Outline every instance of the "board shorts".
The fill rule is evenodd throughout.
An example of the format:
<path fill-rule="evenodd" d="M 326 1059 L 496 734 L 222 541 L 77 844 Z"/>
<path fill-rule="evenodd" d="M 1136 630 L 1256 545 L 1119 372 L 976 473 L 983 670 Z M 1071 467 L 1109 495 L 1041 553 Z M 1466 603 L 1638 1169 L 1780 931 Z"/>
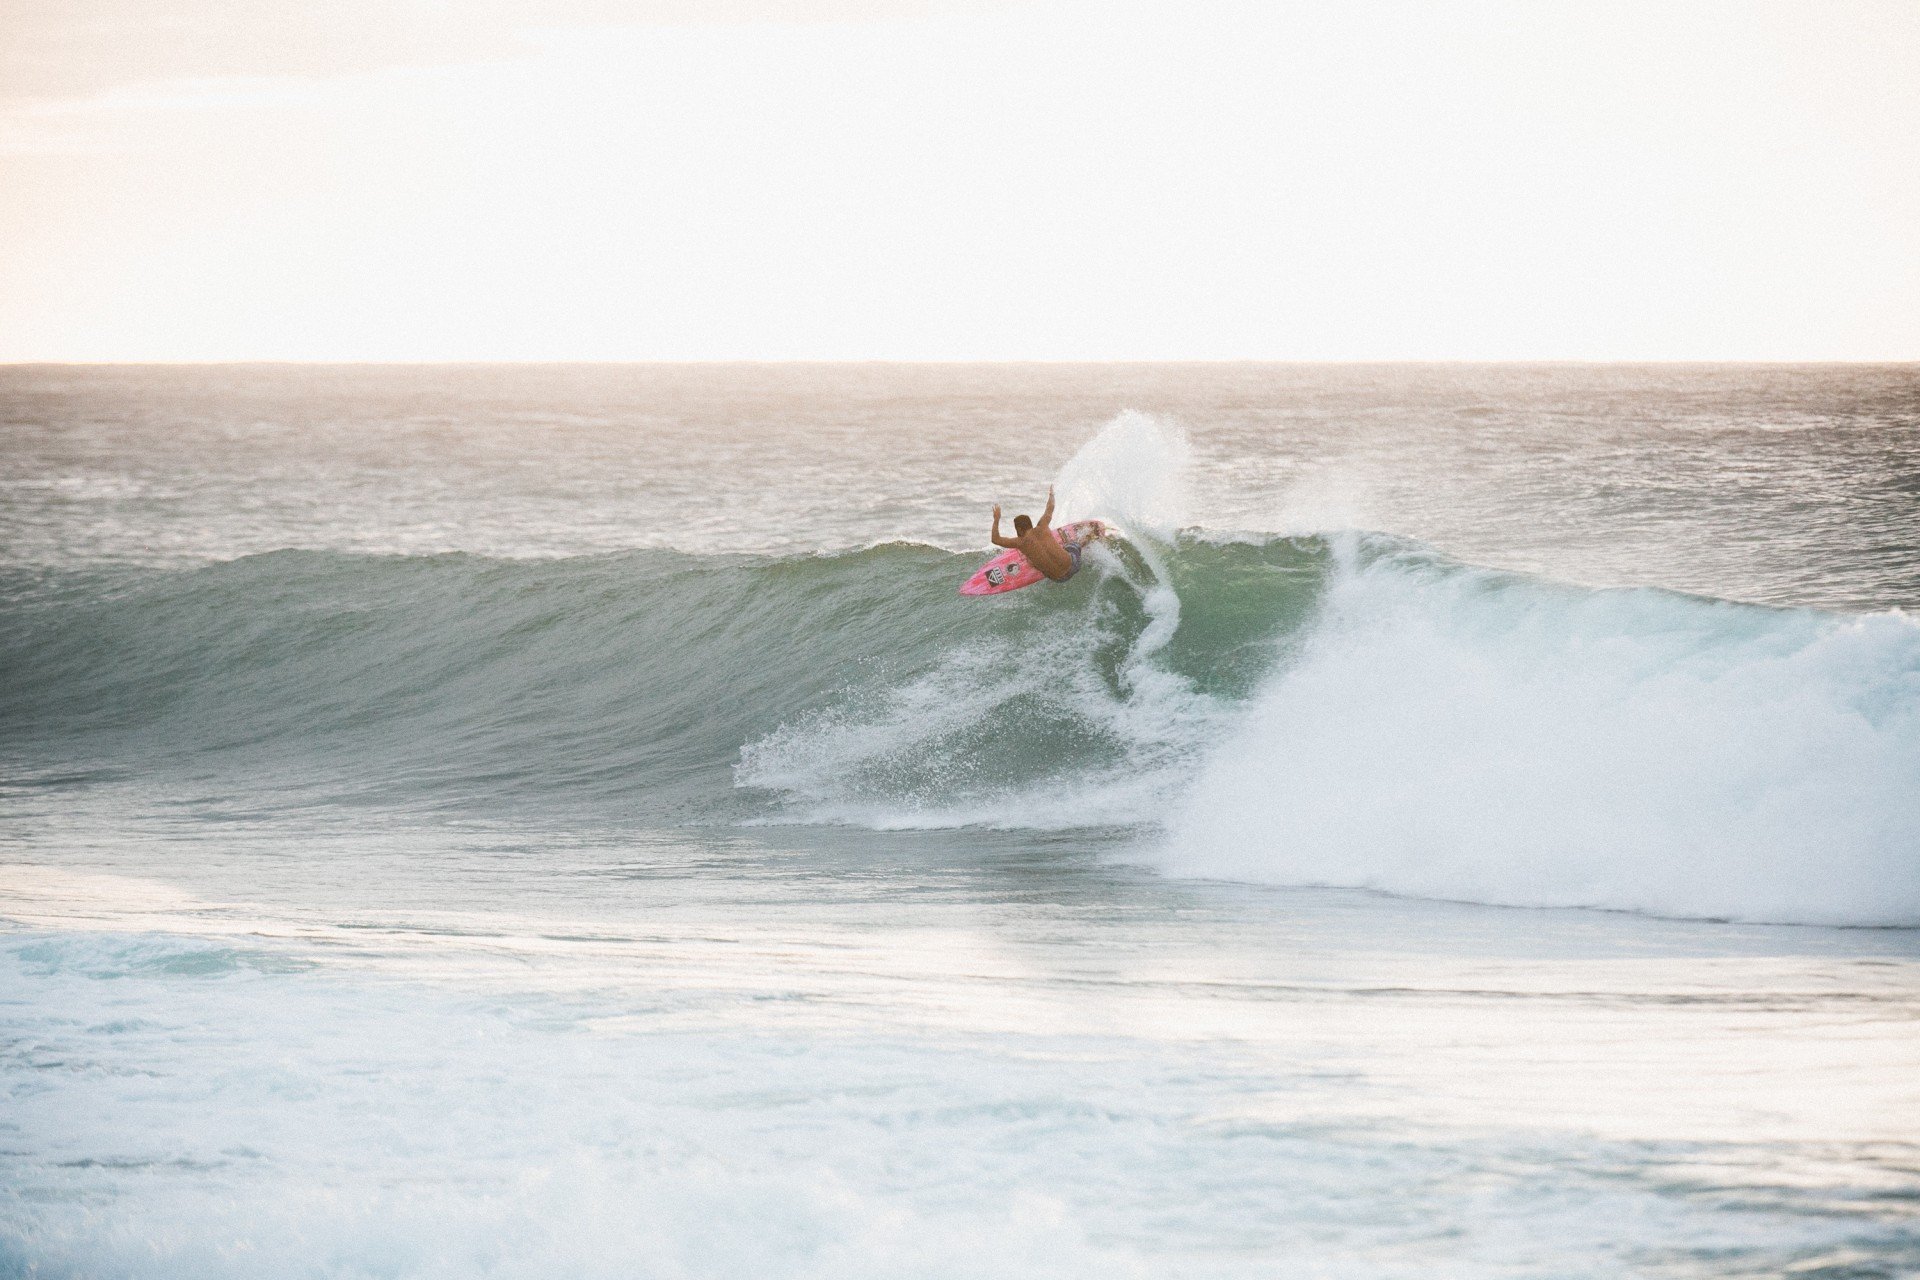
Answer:
<path fill-rule="evenodd" d="M 1076 542 L 1061 544 L 1071 560 L 1071 567 L 1068 573 L 1059 581 L 1066 581 L 1076 574 L 1081 566 L 1083 544 Z"/>

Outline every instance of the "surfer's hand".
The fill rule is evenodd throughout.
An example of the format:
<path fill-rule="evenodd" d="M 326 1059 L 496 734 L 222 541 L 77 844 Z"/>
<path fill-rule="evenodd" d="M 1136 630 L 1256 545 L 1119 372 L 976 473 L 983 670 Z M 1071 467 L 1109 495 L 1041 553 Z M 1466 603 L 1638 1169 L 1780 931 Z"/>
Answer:
<path fill-rule="evenodd" d="M 1001 508 L 997 503 L 992 510 L 993 517 L 997 520 L 1001 517 Z"/>

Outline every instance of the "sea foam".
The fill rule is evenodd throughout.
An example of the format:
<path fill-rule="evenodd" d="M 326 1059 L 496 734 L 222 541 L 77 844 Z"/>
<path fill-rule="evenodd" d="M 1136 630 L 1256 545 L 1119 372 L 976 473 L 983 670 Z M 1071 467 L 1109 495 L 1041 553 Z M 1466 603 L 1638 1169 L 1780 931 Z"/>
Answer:
<path fill-rule="evenodd" d="M 1345 539 L 1317 623 L 1294 655 L 1278 664 L 1234 731 L 1214 747 L 1153 857 L 1171 873 L 1283 883 L 1334 885 L 1509 905 L 1606 907 L 1687 916 L 1798 923 L 1909 924 L 1920 922 L 1920 627 L 1900 613 L 1854 616 L 1755 607 L 1647 589 L 1594 591 L 1461 567 L 1406 553 L 1367 559 L 1360 539 Z"/>

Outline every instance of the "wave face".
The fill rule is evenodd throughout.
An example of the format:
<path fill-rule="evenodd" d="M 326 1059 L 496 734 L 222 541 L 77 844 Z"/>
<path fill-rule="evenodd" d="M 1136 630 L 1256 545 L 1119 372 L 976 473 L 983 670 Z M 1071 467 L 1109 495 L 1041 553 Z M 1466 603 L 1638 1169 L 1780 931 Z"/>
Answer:
<path fill-rule="evenodd" d="M 89 571 L 0 583 L 13 605 L 0 616 L 0 724 L 15 777 L 163 775 L 204 780 L 204 802 L 237 809 L 368 803 L 427 809 L 535 802 L 696 822 L 791 814 L 806 796 L 837 800 L 874 821 L 986 805 L 1022 780 L 1110 772 L 1160 760 L 1181 723 L 1244 696 L 1265 672 L 1264 637 L 1304 618 L 1321 576 L 1324 545 L 1192 549 L 1173 580 L 1213 579 L 1216 589 L 1190 601 L 1177 638 L 1147 659 L 1139 640 L 1167 624 L 1126 580 L 1147 570 L 1106 555 L 1111 573 L 986 607 L 955 593 L 978 557 L 898 543 L 844 554 L 782 558 L 649 551 L 545 561 L 281 551 L 186 571 Z M 912 718 L 915 732 L 881 740 L 888 713 Z"/>
<path fill-rule="evenodd" d="M 1131 828 L 1140 856 L 1181 875 L 1346 886 L 1514 905 L 1577 905 L 1756 920 L 1885 924 L 1920 922 L 1920 629 L 1903 616 L 1784 611 L 1645 590 L 1594 591 L 1461 566 L 1384 537 L 1211 540 L 1191 533 L 1102 552 L 1079 580 L 983 604 L 954 593 L 978 557 L 907 544 L 792 558 L 638 552 L 546 561 L 278 552 L 200 568 L 14 575 L 0 626 L 0 748 L 18 785 L 113 779 L 209 814 L 377 806 L 486 815 L 553 806 L 601 822 L 828 822 L 877 827 Z"/>

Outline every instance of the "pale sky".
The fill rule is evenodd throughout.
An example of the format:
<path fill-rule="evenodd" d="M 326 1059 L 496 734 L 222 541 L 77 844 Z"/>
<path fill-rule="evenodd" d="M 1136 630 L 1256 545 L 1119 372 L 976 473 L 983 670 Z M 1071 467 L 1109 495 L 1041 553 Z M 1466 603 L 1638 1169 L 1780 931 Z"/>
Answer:
<path fill-rule="evenodd" d="M 1920 0 L 1374 3 L 901 0 L 0 0 L 0 360 L 888 359 L 1920 359 Z"/>

